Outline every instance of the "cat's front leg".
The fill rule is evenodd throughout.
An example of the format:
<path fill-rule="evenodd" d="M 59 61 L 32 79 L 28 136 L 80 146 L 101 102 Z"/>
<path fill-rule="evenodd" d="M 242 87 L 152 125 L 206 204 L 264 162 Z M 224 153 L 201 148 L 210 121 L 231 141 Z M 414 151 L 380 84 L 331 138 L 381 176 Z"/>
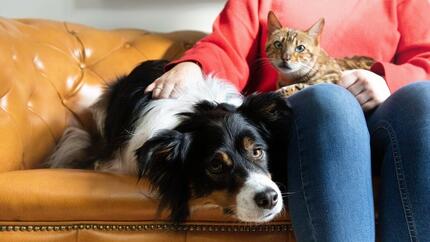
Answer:
<path fill-rule="evenodd" d="M 301 83 L 296 83 L 298 84 L 294 84 L 286 86 L 285 86 L 277 90 L 277 92 L 279 92 L 283 95 L 287 97 L 291 96 L 292 95 L 305 88 L 310 86 L 309 84 Z"/>

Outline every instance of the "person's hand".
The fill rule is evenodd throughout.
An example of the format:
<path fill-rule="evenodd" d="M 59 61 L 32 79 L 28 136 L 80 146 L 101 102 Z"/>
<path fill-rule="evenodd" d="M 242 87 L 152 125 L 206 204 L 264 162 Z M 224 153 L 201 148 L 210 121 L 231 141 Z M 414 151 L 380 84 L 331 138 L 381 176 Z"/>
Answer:
<path fill-rule="evenodd" d="M 372 110 L 378 106 L 386 100 L 391 94 L 386 82 L 384 78 L 370 71 L 359 69 L 354 70 L 348 70 L 343 72 L 339 85 L 344 87 L 354 95 L 365 112 Z"/>
<path fill-rule="evenodd" d="M 187 85 L 191 82 L 203 79 L 203 74 L 200 66 L 195 63 L 191 62 L 183 62 L 176 65 L 157 79 L 145 89 L 145 92 L 152 92 L 153 98 L 175 98 L 179 95 L 181 90 Z"/>

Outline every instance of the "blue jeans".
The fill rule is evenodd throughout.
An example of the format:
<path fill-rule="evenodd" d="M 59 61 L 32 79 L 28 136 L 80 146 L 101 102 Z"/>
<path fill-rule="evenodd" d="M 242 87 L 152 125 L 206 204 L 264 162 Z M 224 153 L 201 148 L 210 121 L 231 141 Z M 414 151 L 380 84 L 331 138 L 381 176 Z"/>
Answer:
<path fill-rule="evenodd" d="M 309 87 L 289 98 L 293 108 L 294 116 L 291 138 L 288 145 L 288 191 L 292 193 L 288 198 L 288 205 L 296 237 L 299 242 L 317 241 L 340 242 L 356 241 L 360 242 L 375 241 L 374 201 L 372 187 L 372 175 L 380 176 L 379 208 L 378 233 L 382 242 L 411 241 L 430 241 L 430 83 L 419 82 L 404 87 L 393 94 L 371 114 L 366 118 L 357 100 L 345 89 L 336 85 L 324 84 Z"/>

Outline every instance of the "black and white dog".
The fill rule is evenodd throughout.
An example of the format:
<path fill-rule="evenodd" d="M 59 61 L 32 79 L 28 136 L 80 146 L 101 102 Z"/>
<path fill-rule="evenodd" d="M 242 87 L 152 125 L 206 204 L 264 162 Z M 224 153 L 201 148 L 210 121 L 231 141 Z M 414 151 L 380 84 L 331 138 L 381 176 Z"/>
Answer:
<path fill-rule="evenodd" d="M 160 198 L 160 210 L 167 208 L 171 210 L 171 219 L 177 223 L 186 219 L 190 212 L 190 200 L 205 197 L 210 198 L 227 213 L 232 214 L 242 221 L 259 222 L 269 221 L 279 214 L 283 207 L 282 195 L 278 186 L 272 181 L 269 166 L 275 179 L 285 179 L 286 167 L 286 141 L 290 116 L 290 108 L 286 99 L 276 93 L 255 94 L 244 98 L 234 87 L 222 81 L 209 77 L 184 89 L 177 99 L 151 99 L 151 93 L 144 93 L 145 88 L 162 74 L 167 61 L 148 61 L 139 65 L 127 76 L 119 79 L 111 85 L 91 108 L 97 127 L 97 132 L 90 133 L 78 128 L 67 128 L 56 150 L 48 162 L 49 167 L 84 168 L 135 175 L 148 179 Z"/>

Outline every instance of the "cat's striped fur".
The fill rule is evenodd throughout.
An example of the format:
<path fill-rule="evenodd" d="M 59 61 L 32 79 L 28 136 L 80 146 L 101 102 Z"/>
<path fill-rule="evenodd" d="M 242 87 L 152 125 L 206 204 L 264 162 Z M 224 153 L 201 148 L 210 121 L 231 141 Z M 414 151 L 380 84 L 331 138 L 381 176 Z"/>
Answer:
<path fill-rule="evenodd" d="M 372 58 L 364 56 L 357 56 L 341 58 L 335 58 L 331 57 L 320 47 L 319 42 L 320 37 L 324 24 L 324 19 L 321 19 L 307 30 L 303 31 L 283 27 L 273 12 L 270 12 L 268 16 L 268 39 L 266 45 L 266 55 L 279 72 L 278 87 L 287 97 L 302 89 L 310 85 L 321 83 L 332 83 L 337 84 L 344 70 L 359 69 L 369 70 L 374 62 Z"/>

